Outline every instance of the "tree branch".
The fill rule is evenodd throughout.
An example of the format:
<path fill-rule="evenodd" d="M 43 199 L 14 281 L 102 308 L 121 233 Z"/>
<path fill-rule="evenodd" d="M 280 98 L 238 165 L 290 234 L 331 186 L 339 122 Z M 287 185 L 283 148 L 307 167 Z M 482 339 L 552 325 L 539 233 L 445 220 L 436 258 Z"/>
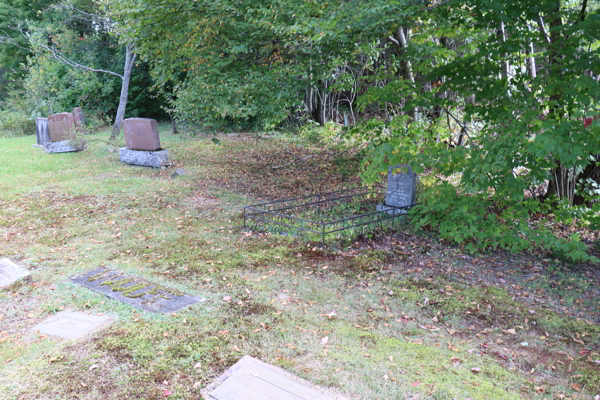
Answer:
<path fill-rule="evenodd" d="M 546 28 L 542 17 L 541 14 L 538 14 L 537 23 L 538 21 L 538 28 L 544 37 L 548 45 L 552 44 L 551 43 L 551 39 L 548 33 Z"/>
<path fill-rule="evenodd" d="M 41 45 L 42 48 L 51 53 L 52 57 L 61 62 L 67 65 L 72 67 L 81 69 L 92 72 L 99 72 L 108 74 L 119 77 L 120 79 L 124 79 L 123 75 L 108 70 L 98 69 L 92 68 L 75 62 L 61 55 L 54 47 L 50 47 L 45 45 Z"/>

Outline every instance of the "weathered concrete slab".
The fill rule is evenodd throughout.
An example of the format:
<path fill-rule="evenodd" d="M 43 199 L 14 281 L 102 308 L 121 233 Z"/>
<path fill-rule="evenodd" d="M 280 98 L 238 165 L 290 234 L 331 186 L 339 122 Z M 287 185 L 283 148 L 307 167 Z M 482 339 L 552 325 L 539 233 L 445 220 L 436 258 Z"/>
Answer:
<path fill-rule="evenodd" d="M 48 117 L 48 129 L 49 133 L 50 141 L 57 142 L 71 139 L 75 139 L 76 135 L 74 117 L 72 113 L 61 113 L 55 114 Z"/>
<path fill-rule="evenodd" d="M 63 311 L 47 319 L 33 328 L 34 331 L 39 331 L 44 334 L 48 335 L 57 336 L 70 339 L 74 339 L 85 335 L 97 329 L 111 320 L 109 316 L 102 316 L 92 315 L 80 312 Z"/>
<path fill-rule="evenodd" d="M 81 151 L 85 149 L 85 141 L 81 140 L 65 140 L 61 141 L 55 142 L 50 142 L 45 145 L 44 149 L 46 153 L 57 153 L 74 152 Z"/>
<path fill-rule="evenodd" d="M 159 313 L 167 313 L 176 311 L 184 307 L 203 301 L 204 299 L 186 294 L 176 289 L 169 288 L 153 282 L 148 281 L 139 277 L 128 275 L 123 272 L 107 267 L 100 267 L 70 280 L 90 289 L 104 294 L 119 301 L 126 303 L 147 311 Z"/>
<path fill-rule="evenodd" d="M 155 151 L 160 149 L 160 143 L 156 120 L 144 118 L 131 118 L 123 120 L 125 145 L 132 150 Z"/>
<path fill-rule="evenodd" d="M 82 128 L 85 126 L 84 121 L 84 113 L 82 108 L 78 107 L 77 107 L 73 109 L 74 123 L 76 128 Z"/>
<path fill-rule="evenodd" d="M 209 400 L 339 400 L 344 400 L 339 396 L 333 397 L 316 389 L 306 381 L 299 378 L 281 369 L 245 355 L 241 360 L 234 365 L 212 384 L 205 389 L 203 396 Z"/>
<path fill-rule="evenodd" d="M 44 118 L 38 117 L 36 120 L 36 144 L 43 146 L 50 142 L 50 139 L 48 127 L 48 118 Z"/>
<path fill-rule="evenodd" d="M 125 163 L 132 165 L 146 166 L 149 167 L 160 168 L 168 163 L 168 150 L 150 151 L 144 151 L 134 150 L 124 147 L 120 149 L 120 160 Z"/>
<path fill-rule="evenodd" d="M 14 263 L 7 258 L 2 258 L 0 261 L 0 288 L 11 285 L 11 284 L 24 277 L 30 273 L 22 267 Z"/>

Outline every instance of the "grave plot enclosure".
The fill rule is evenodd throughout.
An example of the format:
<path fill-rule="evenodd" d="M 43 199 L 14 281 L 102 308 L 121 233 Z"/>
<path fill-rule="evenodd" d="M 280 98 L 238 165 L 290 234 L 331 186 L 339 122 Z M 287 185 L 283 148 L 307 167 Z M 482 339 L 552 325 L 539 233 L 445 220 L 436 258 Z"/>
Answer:
<path fill-rule="evenodd" d="M 369 228 L 389 227 L 405 214 L 398 211 L 410 209 L 414 204 L 399 206 L 385 204 L 385 208 L 378 210 L 378 205 L 385 203 L 386 189 L 380 185 L 371 187 L 362 187 L 290 199 L 274 201 L 251 205 L 244 207 L 244 228 L 259 227 L 275 233 L 288 234 L 294 236 L 303 236 L 313 240 L 320 240 L 323 244 L 326 236 L 335 235 L 339 237 L 350 236 Z"/>

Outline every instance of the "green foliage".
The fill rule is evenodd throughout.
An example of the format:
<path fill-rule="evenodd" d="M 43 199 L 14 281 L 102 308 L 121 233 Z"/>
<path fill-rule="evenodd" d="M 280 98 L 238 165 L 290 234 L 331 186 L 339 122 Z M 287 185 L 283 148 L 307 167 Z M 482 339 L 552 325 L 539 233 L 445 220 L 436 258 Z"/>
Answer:
<path fill-rule="evenodd" d="M 19 135 L 34 134 L 35 132 L 33 122 L 21 113 L 16 111 L 4 110 L 0 110 L 0 132 L 5 132 L 7 131 L 13 134 Z"/>
<path fill-rule="evenodd" d="M 420 199 L 423 203 L 412 210 L 413 222 L 417 228 L 435 229 L 442 238 L 460 245 L 470 252 L 494 249 L 503 249 L 515 252 L 542 248 L 552 253 L 556 257 L 573 262 L 590 261 L 600 261 L 586 254 L 586 246 L 581 242 L 578 234 L 573 234 L 569 240 L 558 238 L 544 225 L 534 226 L 529 220 L 530 216 L 537 213 L 548 213 L 550 209 L 550 202 L 542 203 L 533 199 L 518 202 L 508 199 L 481 193 L 466 196 L 457 192 L 456 188 L 446 181 L 425 191 Z"/>

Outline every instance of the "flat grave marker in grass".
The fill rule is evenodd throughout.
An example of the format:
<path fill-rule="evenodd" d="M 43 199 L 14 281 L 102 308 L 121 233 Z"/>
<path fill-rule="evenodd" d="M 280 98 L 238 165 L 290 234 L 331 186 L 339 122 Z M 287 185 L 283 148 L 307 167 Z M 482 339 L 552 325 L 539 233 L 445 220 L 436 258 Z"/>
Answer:
<path fill-rule="evenodd" d="M 0 261 L 0 288 L 7 286 L 28 275 L 30 275 L 28 271 L 6 258 L 2 258 Z"/>
<path fill-rule="evenodd" d="M 220 377 L 205 389 L 203 396 L 209 400 L 235 400 L 240 399 L 259 400 L 342 400 L 341 397 L 332 397 L 316 390 L 308 385 L 309 383 L 277 367 L 267 364 L 249 356 L 245 356 L 230 368 Z"/>
<path fill-rule="evenodd" d="M 112 298 L 144 310 L 157 313 L 165 313 L 174 312 L 186 306 L 194 304 L 198 302 L 204 301 L 204 299 L 186 294 L 176 289 L 169 288 L 153 282 L 137 277 L 128 275 L 123 272 L 107 267 L 102 267 L 89 271 L 70 280 L 92 290 L 102 293 Z"/>
<path fill-rule="evenodd" d="M 82 312 L 62 311 L 44 321 L 33 328 L 34 331 L 39 331 L 44 334 L 71 339 L 77 338 L 89 333 L 97 329 L 102 325 L 111 320 L 111 318 L 107 316 L 90 315 Z"/>

